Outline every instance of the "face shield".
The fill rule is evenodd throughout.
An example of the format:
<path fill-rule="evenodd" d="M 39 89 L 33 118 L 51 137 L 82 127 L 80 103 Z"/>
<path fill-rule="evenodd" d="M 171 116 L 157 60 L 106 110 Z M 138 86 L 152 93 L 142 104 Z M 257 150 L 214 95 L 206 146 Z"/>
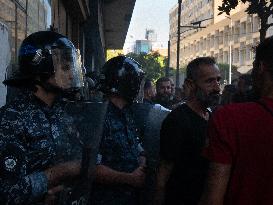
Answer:
<path fill-rule="evenodd" d="M 137 102 L 142 103 L 144 98 L 144 87 L 145 81 L 143 78 L 140 84 L 140 88 L 137 96 L 136 99 Z"/>
<path fill-rule="evenodd" d="M 52 54 L 52 58 L 54 69 L 53 84 L 59 88 L 63 90 L 77 90 L 83 87 L 84 80 L 83 79 L 83 70 L 82 66 L 80 53 L 74 48 L 55 48 L 51 50 Z"/>

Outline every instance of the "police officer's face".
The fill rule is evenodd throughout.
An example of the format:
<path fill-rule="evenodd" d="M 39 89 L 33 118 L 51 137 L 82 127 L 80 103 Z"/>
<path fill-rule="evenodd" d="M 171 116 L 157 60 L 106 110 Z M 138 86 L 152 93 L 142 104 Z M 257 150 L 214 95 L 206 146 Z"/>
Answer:
<path fill-rule="evenodd" d="M 58 69 L 55 70 L 55 74 L 49 79 L 49 82 L 53 85 L 58 87 L 62 89 L 67 89 L 71 88 L 73 76 L 71 68 L 71 64 L 68 60 L 61 65 L 58 65 Z"/>
<path fill-rule="evenodd" d="M 197 75 L 197 80 L 194 82 L 195 86 L 195 95 L 196 99 L 202 103 L 202 105 L 207 107 L 211 106 L 216 105 L 219 103 L 220 91 L 220 81 L 221 77 L 220 76 L 220 72 L 218 66 L 214 64 L 215 65 L 207 65 L 203 64 L 205 65 L 200 65 L 200 69 Z"/>
<path fill-rule="evenodd" d="M 172 91 L 171 86 L 171 82 L 169 81 L 163 81 L 163 83 L 162 81 L 158 87 L 157 93 L 161 96 L 167 97 L 170 96 Z"/>

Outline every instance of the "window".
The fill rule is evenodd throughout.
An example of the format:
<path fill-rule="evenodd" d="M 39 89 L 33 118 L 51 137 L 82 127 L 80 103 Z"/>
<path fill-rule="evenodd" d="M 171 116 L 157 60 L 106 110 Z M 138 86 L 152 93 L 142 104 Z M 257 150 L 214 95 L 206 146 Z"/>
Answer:
<path fill-rule="evenodd" d="M 219 38 L 218 36 L 219 41 L 219 45 L 222 45 L 223 43 L 223 31 L 222 31 L 220 32 L 219 33 Z"/>
<path fill-rule="evenodd" d="M 221 48 L 219 52 L 218 62 L 223 63 L 223 50 Z"/>
<path fill-rule="evenodd" d="M 239 49 L 237 48 L 235 48 L 233 54 L 233 61 L 234 63 L 238 63 L 239 59 Z"/>
<path fill-rule="evenodd" d="M 252 48 L 249 46 L 247 46 L 246 49 L 246 61 L 248 61 L 252 60 Z"/>
<path fill-rule="evenodd" d="M 214 47 L 214 36 L 213 34 L 210 38 L 210 47 Z"/>
<path fill-rule="evenodd" d="M 259 16 L 255 16 L 253 19 L 253 32 L 258 32 L 259 30 L 260 25 L 260 21 L 258 17 Z"/>
<path fill-rule="evenodd" d="M 246 51 L 245 47 L 243 48 L 241 48 L 240 51 L 240 65 L 244 65 L 246 60 Z"/>
<path fill-rule="evenodd" d="M 240 34 L 241 36 L 245 36 L 246 32 L 246 22 L 242 22 L 240 26 Z"/>
<path fill-rule="evenodd" d="M 225 51 L 223 55 L 223 63 L 229 63 L 229 52 L 227 51 Z"/>

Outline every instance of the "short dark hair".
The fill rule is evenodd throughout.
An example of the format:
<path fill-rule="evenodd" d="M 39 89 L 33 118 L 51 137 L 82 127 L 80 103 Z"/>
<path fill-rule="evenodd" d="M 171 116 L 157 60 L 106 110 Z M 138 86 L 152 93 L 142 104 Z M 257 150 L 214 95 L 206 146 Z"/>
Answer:
<path fill-rule="evenodd" d="M 249 74 L 242 74 L 239 78 L 239 79 L 244 80 L 246 85 L 252 85 L 252 76 Z"/>
<path fill-rule="evenodd" d="M 163 82 L 165 82 L 170 81 L 171 83 L 171 81 L 170 78 L 166 77 L 163 77 L 159 78 L 156 82 L 156 88 L 158 91 L 159 85 Z"/>
<path fill-rule="evenodd" d="M 229 84 L 227 85 L 225 85 L 224 90 L 225 91 L 232 93 L 235 93 L 236 92 L 236 88 L 235 85 Z"/>
<path fill-rule="evenodd" d="M 268 68 L 268 72 L 269 70 L 273 75 L 273 36 L 267 38 L 256 47 L 256 51 L 255 60 L 254 62 L 256 66 L 260 66 L 259 65 L 261 62 L 265 63 Z"/>
<path fill-rule="evenodd" d="M 193 60 L 187 65 L 186 78 L 189 79 L 196 80 L 197 78 L 198 72 L 200 68 L 200 65 L 212 65 L 216 64 L 216 62 L 214 58 L 210 57 L 199 57 Z"/>

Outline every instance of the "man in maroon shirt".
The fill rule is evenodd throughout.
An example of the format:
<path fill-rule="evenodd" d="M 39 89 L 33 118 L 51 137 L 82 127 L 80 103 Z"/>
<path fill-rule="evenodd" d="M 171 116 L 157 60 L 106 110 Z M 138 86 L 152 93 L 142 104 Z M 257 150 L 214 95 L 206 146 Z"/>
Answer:
<path fill-rule="evenodd" d="M 210 122 L 209 129 L 209 139 L 208 146 L 205 150 L 205 154 L 211 162 L 206 188 L 199 205 L 273 205 L 273 103 L 273 37 L 269 37 L 256 48 L 256 55 L 254 63 L 253 74 L 254 88 L 259 98 L 258 102 L 235 104 L 228 105 L 217 111 Z"/>

